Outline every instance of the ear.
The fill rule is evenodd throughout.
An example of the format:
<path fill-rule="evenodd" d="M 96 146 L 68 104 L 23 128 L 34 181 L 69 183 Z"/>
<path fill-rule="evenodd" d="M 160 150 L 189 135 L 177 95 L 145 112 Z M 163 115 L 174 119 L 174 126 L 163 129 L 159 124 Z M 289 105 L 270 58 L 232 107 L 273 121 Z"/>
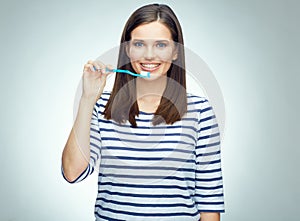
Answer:
<path fill-rule="evenodd" d="M 178 56 L 178 47 L 176 46 L 173 52 L 172 60 L 174 61 L 177 60 Z"/>
<path fill-rule="evenodd" d="M 126 55 L 129 57 L 130 57 L 130 45 L 129 44 L 131 43 L 127 42 L 125 46 Z"/>
<path fill-rule="evenodd" d="M 173 61 L 177 60 L 178 56 L 178 53 L 176 51 L 173 55 L 172 59 Z"/>

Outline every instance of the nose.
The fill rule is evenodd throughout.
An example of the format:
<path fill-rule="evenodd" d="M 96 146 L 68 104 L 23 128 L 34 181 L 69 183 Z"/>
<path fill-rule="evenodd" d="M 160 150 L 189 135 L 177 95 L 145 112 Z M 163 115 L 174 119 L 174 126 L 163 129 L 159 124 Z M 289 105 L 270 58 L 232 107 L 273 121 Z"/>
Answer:
<path fill-rule="evenodd" d="M 155 55 L 154 51 L 152 47 L 153 46 L 148 46 L 145 51 L 144 56 L 145 59 L 150 60 L 154 59 Z"/>

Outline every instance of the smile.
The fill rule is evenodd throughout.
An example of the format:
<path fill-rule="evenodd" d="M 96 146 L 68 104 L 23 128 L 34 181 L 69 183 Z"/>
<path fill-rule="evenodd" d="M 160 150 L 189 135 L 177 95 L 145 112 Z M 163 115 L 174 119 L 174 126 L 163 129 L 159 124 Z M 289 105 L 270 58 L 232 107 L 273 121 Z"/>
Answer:
<path fill-rule="evenodd" d="M 143 70 L 148 71 L 153 71 L 157 69 L 160 65 L 160 63 L 141 63 L 141 66 Z"/>

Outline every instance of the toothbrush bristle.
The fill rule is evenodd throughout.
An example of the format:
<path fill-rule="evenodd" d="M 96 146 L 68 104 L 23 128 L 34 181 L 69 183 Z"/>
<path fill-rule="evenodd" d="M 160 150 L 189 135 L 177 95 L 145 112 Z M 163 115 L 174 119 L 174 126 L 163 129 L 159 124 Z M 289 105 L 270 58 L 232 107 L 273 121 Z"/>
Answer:
<path fill-rule="evenodd" d="M 145 71 L 141 71 L 140 75 L 147 78 L 150 78 L 150 72 Z"/>

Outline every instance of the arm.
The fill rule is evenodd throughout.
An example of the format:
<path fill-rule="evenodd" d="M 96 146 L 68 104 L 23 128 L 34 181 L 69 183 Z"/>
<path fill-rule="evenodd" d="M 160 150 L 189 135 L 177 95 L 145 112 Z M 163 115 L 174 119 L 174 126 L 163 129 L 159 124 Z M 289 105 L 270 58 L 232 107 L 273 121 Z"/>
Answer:
<path fill-rule="evenodd" d="M 220 220 L 220 213 L 224 211 L 223 182 L 221 166 L 221 159 L 220 136 L 217 120 L 210 104 L 206 99 L 202 100 L 199 109 L 198 136 L 196 150 L 196 181 L 195 200 L 201 217 L 201 221 L 213 221 Z"/>
<path fill-rule="evenodd" d="M 80 100 L 78 111 L 74 124 L 67 141 L 62 154 L 62 167 L 65 178 L 70 182 L 74 181 L 89 165 L 90 153 L 90 127 L 93 111 L 94 105 L 101 95 L 103 91 L 106 81 L 107 74 L 99 71 L 94 71 L 93 66 L 94 66 L 98 69 L 105 70 L 104 65 L 98 62 L 89 61 L 84 67 L 83 80 L 83 91 L 82 96 Z"/>
<path fill-rule="evenodd" d="M 201 218 L 200 221 L 220 221 L 220 213 L 212 213 L 202 212 L 204 213 L 200 213 Z"/>
<path fill-rule="evenodd" d="M 70 182 L 74 181 L 87 167 L 89 163 L 90 153 L 89 142 L 89 138 L 90 122 L 94 104 L 93 100 L 81 98 L 78 111 L 77 116 L 72 129 L 69 136 L 63 151 L 62 158 L 62 165 L 64 173 L 65 178 Z"/>

